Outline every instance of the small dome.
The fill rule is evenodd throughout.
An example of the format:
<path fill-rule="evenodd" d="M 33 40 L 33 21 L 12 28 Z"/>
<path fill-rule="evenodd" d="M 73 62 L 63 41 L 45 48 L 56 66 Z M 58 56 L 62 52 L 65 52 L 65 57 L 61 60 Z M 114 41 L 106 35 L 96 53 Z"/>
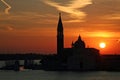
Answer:
<path fill-rule="evenodd" d="M 80 35 L 78 38 L 78 39 L 73 45 L 74 48 L 80 48 L 78 49 L 85 48 L 85 44 L 83 40 L 82 42 Z"/>

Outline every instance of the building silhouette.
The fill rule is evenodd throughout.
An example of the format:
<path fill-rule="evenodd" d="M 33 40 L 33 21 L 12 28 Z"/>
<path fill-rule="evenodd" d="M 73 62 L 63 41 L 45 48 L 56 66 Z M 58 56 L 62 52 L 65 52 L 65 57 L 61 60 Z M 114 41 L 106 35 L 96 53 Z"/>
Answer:
<path fill-rule="evenodd" d="M 77 40 L 74 42 L 72 42 L 71 48 L 64 48 L 64 36 L 63 27 L 61 15 L 59 12 L 59 17 L 57 29 L 57 55 L 54 55 L 48 56 L 45 58 L 41 60 L 42 65 L 44 69 L 51 70 L 49 69 L 54 70 L 94 70 L 98 69 L 99 65 L 98 63 L 100 63 L 99 60 L 99 50 L 98 50 L 94 48 L 86 48 L 85 46 L 85 42 L 82 40 L 80 35 L 79 35 Z"/>

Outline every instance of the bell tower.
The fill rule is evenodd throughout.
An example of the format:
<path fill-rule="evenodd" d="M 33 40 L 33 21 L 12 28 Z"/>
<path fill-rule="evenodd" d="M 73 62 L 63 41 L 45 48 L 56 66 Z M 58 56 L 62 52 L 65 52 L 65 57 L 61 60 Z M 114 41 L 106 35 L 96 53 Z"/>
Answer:
<path fill-rule="evenodd" d="M 61 16 L 61 13 L 59 13 L 59 17 L 57 29 L 57 53 L 58 55 L 62 55 L 64 47 L 64 40 L 63 27 Z"/>

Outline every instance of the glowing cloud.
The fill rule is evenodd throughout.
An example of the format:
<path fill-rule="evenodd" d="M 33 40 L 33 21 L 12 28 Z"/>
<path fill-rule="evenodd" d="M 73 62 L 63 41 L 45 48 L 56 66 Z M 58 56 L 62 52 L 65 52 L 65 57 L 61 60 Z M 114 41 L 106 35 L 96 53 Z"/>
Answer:
<path fill-rule="evenodd" d="M 92 0 L 75 0 L 70 2 L 69 4 L 65 5 L 64 6 L 59 4 L 59 3 L 48 0 L 44 0 L 43 2 L 58 9 L 60 11 L 62 11 L 70 14 L 71 16 L 71 17 L 79 19 L 79 20 L 84 18 L 86 15 L 84 12 L 79 10 L 79 9 L 84 7 L 90 4 L 92 4 Z M 78 20 L 77 21 L 78 23 Z"/>
<path fill-rule="evenodd" d="M 8 14 L 9 14 L 9 9 L 10 11 L 11 7 L 6 1 L 2 0 L 1 1 L 8 7 L 5 9 L 5 13 Z"/>
<path fill-rule="evenodd" d="M 116 20 L 120 20 L 120 14 L 110 14 L 112 15 L 108 15 L 104 16 L 104 19 Z"/>

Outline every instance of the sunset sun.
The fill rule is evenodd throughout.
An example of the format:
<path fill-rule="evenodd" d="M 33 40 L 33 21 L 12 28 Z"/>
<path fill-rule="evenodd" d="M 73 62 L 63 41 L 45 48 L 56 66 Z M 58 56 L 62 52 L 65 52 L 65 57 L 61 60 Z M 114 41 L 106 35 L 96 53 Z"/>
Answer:
<path fill-rule="evenodd" d="M 99 44 L 100 49 L 101 48 L 105 48 L 106 47 L 106 43 L 102 42 L 100 43 Z"/>

